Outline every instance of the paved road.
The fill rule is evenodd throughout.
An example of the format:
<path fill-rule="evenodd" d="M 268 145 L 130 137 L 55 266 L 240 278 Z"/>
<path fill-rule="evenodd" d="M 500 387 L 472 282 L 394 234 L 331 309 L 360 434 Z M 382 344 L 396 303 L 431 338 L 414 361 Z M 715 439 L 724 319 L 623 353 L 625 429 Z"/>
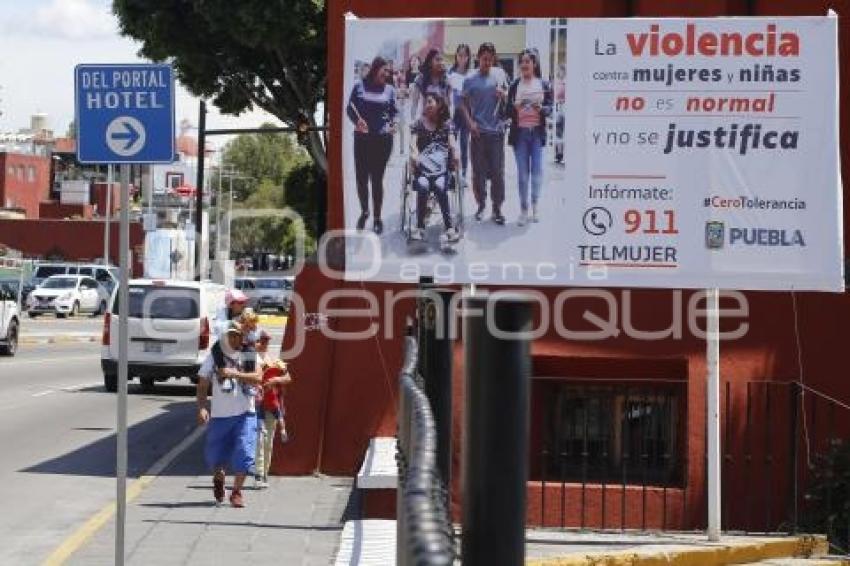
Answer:
<path fill-rule="evenodd" d="M 0 516 L 0 564 L 40 564 L 55 547 L 98 510 L 114 499 L 116 397 L 103 391 L 98 344 L 57 345 L 26 346 L 12 359 L 0 358 L 0 445 L 4 449 L 0 461 L 0 500 L 4 509 Z M 188 381 L 160 385 L 154 395 L 142 394 L 137 385 L 131 385 L 128 418 L 130 428 L 129 474 L 137 477 L 194 429 L 194 389 Z"/>
<path fill-rule="evenodd" d="M 103 318 L 84 315 L 72 318 L 59 319 L 52 315 L 43 315 L 33 319 L 24 314 L 22 322 L 22 332 L 25 334 L 35 334 L 69 332 L 89 332 L 98 333 L 102 331 L 103 325 Z"/>
<path fill-rule="evenodd" d="M 33 320 L 24 314 L 21 324 L 21 336 L 48 337 L 65 336 L 78 336 L 101 335 L 103 328 L 103 317 L 94 317 L 87 315 L 71 318 L 59 319 L 52 315 L 42 315 Z M 283 325 L 278 318 L 274 318 L 272 322 L 266 323 L 265 327 L 276 339 L 273 343 L 277 343 L 278 339 L 282 337 Z"/>

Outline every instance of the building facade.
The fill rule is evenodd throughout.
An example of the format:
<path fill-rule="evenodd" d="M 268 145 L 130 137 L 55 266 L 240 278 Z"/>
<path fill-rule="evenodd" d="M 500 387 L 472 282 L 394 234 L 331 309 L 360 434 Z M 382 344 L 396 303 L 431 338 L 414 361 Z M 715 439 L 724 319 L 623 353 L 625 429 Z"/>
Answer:
<path fill-rule="evenodd" d="M 616 308 L 630 304 L 629 325 L 636 330 L 673 332 L 666 339 L 645 341 L 627 332 L 602 340 L 566 340 L 551 331 L 534 342 L 527 516 L 530 524 L 617 528 L 704 528 L 706 497 L 706 343 L 692 332 L 676 333 L 677 315 L 701 300 L 694 291 L 606 289 Z M 745 337 L 721 345 L 724 528 L 771 530 L 782 526 L 791 508 L 801 503 L 805 482 L 818 475 L 818 453 L 850 437 L 850 382 L 843 377 L 845 362 L 843 354 L 850 331 L 850 295 L 841 294 L 747 292 L 724 300 L 723 307 L 746 305 L 746 316 L 723 319 L 724 330 L 746 325 Z M 298 381 L 287 400 L 294 438 L 274 463 L 277 473 L 304 474 L 315 472 L 352 475 L 359 467 L 370 438 L 396 434 L 397 380 L 406 317 L 415 311 L 412 298 L 395 303 L 389 313 L 383 304 L 374 318 L 330 318 L 327 323 L 335 332 L 353 332 L 378 324 L 378 336 L 360 341 L 340 341 L 311 330 L 302 335 L 305 349 L 291 364 Z M 707 0 L 696 3 L 676 3 L 659 0 L 599 0 L 577 3 L 524 0 L 397 3 L 386 0 L 333 0 L 329 2 L 329 107 L 342 108 L 344 13 L 365 17 L 547 18 L 552 47 L 543 66 L 554 74 L 565 57 L 566 17 L 769 16 L 824 15 L 830 7 L 839 12 L 839 47 L 844 54 L 850 41 L 850 1 Z M 402 285 L 349 283 L 329 277 L 309 266 L 295 282 L 304 305 L 296 304 L 290 321 L 315 319 L 325 292 L 366 288 L 380 296 L 410 289 Z M 331 130 L 329 150 L 328 226 L 332 229 L 344 227 L 340 131 Z M 564 325 L 577 331 L 594 331 L 587 314 L 609 320 L 612 314 L 606 301 L 578 298 L 563 305 Z M 454 355 L 454 478 L 459 478 L 463 397 L 463 355 L 460 340 Z M 841 89 L 850 87 L 850 58 L 839 59 Z M 342 298 L 333 305 L 345 309 L 366 308 L 361 299 Z M 450 25 L 444 31 L 446 50 L 459 41 Z M 843 169 L 847 168 L 850 147 L 845 136 L 842 142 Z M 298 337 L 291 324 L 283 344 L 291 347 Z M 552 303 L 560 289 L 538 288 Z M 850 115 L 842 106 L 839 127 L 846 129 Z M 454 482 L 454 501 L 459 501 L 459 483 Z M 619 328 L 625 324 L 622 311 L 617 310 Z"/>
<path fill-rule="evenodd" d="M 0 157 L 0 208 L 24 209 L 27 218 L 39 218 L 39 204 L 48 198 L 50 182 L 50 158 L 38 155 L 1 152 Z"/>

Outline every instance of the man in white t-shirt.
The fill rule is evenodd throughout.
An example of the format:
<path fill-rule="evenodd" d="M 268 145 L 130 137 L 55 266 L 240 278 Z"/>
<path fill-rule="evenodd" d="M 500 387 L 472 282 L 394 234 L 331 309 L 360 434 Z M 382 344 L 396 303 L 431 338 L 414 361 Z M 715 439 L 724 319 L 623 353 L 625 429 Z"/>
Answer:
<path fill-rule="evenodd" d="M 216 502 L 222 503 L 225 496 L 225 474 L 227 469 L 235 475 L 230 501 L 233 507 L 244 507 L 242 489 L 246 476 L 254 467 L 254 462 L 257 424 L 254 403 L 256 386 L 261 384 L 262 379 L 260 371 L 244 371 L 242 355 L 243 330 L 237 322 L 230 322 L 223 337 L 214 346 L 198 372 L 197 400 L 198 404 L 198 421 L 200 425 L 208 424 L 205 455 L 207 464 L 213 471 L 213 489 Z M 207 411 L 207 396 L 211 384 L 213 392 L 211 410 Z"/>

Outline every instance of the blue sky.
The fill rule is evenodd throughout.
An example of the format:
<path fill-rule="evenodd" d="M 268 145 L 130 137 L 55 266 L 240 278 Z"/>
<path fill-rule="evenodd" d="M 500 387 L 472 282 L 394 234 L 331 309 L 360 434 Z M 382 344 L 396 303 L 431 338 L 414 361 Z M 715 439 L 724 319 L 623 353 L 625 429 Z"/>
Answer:
<path fill-rule="evenodd" d="M 30 115 L 36 112 L 47 112 L 50 127 L 58 134 L 64 134 L 74 114 L 74 66 L 80 63 L 129 63 L 142 61 L 136 54 L 139 44 L 118 34 L 116 21 L 111 12 L 111 0 L 0 0 L 0 131 L 14 131 L 29 125 Z M 208 127 L 254 127 L 265 121 L 277 122 L 274 118 L 262 112 L 245 113 L 239 117 L 221 116 L 213 109 L 207 120 Z M 197 122 L 198 101 L 181 86 L 178 90 L 176 116 L 178 123 L 184 118 Z"/>

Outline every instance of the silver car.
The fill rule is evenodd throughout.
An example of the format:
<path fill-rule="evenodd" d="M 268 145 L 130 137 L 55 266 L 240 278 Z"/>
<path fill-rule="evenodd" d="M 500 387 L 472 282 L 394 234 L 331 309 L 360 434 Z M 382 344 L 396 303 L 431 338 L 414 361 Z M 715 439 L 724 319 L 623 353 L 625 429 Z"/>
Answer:
<path fill-rule="evenodd" d="M 235 280 L 235 287 L 243 291 L 249 299 L 249 305 L 259 312 L 263 310 L 275 310 L 281 312 L 288 310 L 290 298 L 294 285 L 294 277 L 243 277 Z"/>

